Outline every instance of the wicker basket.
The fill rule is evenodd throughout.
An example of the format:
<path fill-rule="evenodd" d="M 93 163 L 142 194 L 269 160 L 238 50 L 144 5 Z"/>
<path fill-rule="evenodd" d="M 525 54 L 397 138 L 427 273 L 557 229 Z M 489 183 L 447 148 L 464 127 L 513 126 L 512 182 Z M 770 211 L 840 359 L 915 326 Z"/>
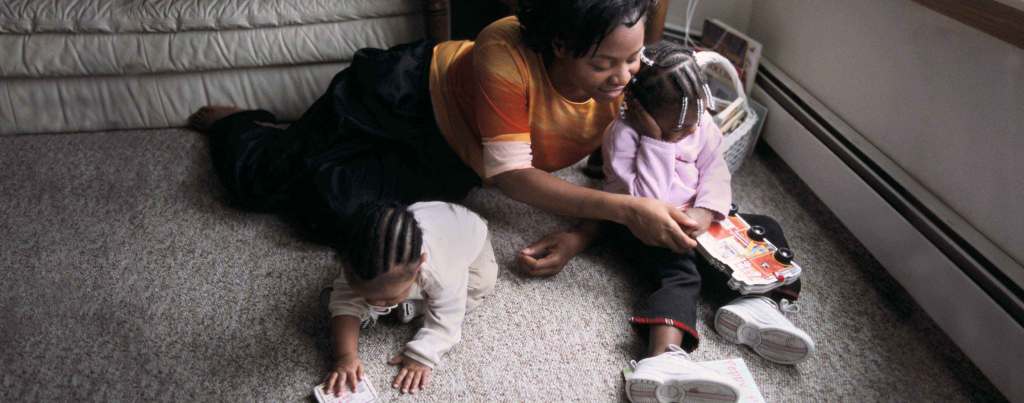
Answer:
<path fill-rule="evenodd" d="M 724 133 L 722 146 L 723 148 L 723 156 L 726 161 L 731 173 L 737 172 L 744 161 L 751 154 L 758 139 L 764 122 L 764 118 L 767 112 L 766 108 L 748 99 L 746 106 L 747 110 L 743 122 L 738 125 L 730 132 Z"/>
<path fill-rule="evenodd" d="M 738 96 L 741 102 L 740 107 L 746 110 L 743 120 L 730 131 L 723 134 L 723 155 L 731 173 L 737 172 L 746 158 L 750 155 L 758 138 L 767 112 L 766 108 L 750 100 L 745 95 L 744 88 L 735 69 L 729 61 L 717 53 L 709 51 L 696 52 L 695 57 L 698 63 L 702 68 L 708 65 L 713 64 L 729 73 L 733 86 L 733 90 Z M 728 105 L 731 101 L 715 98 L 716 105 Z"/>

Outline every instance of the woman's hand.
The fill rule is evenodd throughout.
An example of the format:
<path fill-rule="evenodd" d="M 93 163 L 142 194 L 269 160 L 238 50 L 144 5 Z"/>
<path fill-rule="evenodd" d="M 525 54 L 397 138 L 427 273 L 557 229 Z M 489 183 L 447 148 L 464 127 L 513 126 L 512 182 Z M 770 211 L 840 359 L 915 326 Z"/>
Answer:
<path fill-rule="evenodd" d="M 401 370 L 394 380 L 392 387 L 401 390 L 401 394 L 410 393 L 414 394 L 425 388 L 429 385 L 432 369 L 402 354 L 398 354 L 389 360 L 387 364 L 394 365 L 401 365 Z"/>
<path fill-rule="evenodd" d="M 661 128 L 653 117 L 643 107 L 634 97 L 627 96 L 625 102 L 627 102 L 627 114 L 629 121 L 633 124 L 640 134 L 658 140 L 663 141 L 663 133 Z"/>
<path fill-rule="evenodd" d="M 353 354 L 351 355 L 343 355 L 336 361 L 335 368 L 329 373 L 325 382 L 325 392 L 337 396 L 341 396 L 347 385 L 353 393 L 363 377 L 363 364 L 357 355 Z"/>
<path fill-rule="evenodd" d="M 629 206 L 623 222 L 638 239 L 647 245 L 665 247 L 680 254 L 695 247 L 697 242 L 687 233 L 693 233 L 697 228 L 697 222 L 675 207 L 667 203 L 655 199 L 645 198 L 634 198 Z"/>
<path fill-rule="evenodd" d="M 528 246 L 520 251 L 517 260 L 520 266 L 527 275 L 536 277 L 551 276 L 560 272 L 571 258 L 583 251 L 596 235 L 598 225 L 594 222 L 568 231 L 561 231 L 549 234 L 540 240 Z"/>

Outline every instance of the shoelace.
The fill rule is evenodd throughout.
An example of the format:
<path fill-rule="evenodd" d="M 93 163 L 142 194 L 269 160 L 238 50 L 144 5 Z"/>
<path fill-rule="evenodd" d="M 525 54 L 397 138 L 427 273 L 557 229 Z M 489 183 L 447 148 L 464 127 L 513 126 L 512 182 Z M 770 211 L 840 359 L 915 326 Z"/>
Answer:
<path fill-rule="evenodd" d="M 688 358 L 688 353 L 679 346 L 674 344 L 670 344 L 667 351 L 662 354 L 679 355 Z M 630 360 L 629 364 L 630 364 L 631 368 L 635 369 L 637 365 L 637 360 Z"/>
<path fill-rule="evenodd" d="M 796 314 L 800 312 L 800 306 L 795 302 L 791 301 L 787 299 L 781 299 L 779 306 L 779 310 L 783 312 L 783 313 Z"/>
<path fill-rule="evenodd" d="M 368 328 L 373 326 L 377 321 L 379 317 L 387 315 L 395 308 L 399 306 L 399 304 L 383 307 L 372 305 L 368 305 L 368 309 L 367 314 L 361 321 L 361 328 Z"/>
<path fill-rule="evenodd" d="M 688 356 L 688 353 L 679 346 L 674 344 L 670 344 L 668 347 L 668 353 L 672 354 L 673 355 L 681 355 Z"/>
<path fill-rule="evenodd" d="M 772 307 L 778 310 L 785 315 L 788 314 L 796 314 L 800 312 L 800 307 L 797 303 L 792 301 L 788 299 L 781 299 L 779 303 L 766 296 L 760 296 L 759 299 L 764 302 L 768 304 Z"/>

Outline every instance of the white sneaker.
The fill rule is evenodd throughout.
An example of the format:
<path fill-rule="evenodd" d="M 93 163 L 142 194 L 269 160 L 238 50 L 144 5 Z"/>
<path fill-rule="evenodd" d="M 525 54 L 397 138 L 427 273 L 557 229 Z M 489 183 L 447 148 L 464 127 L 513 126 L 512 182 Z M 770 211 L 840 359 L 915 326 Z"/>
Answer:
<path fill-rule="evenodd" d="M 796 312 L 797 305 L 789 304 L 789 300 L 783 300 L 782 308 L 768 297 L 741 297 L 718 309 L 714 322 L 716 331 L 729 342 L 748 345 L 758 354 L 770 361 L 783 364 L 795 364 L 807 358 L 815 349 L 814 342 L 807 333 L 794 326 L 781 311 Z"/>
<path fill-rule="evenodd" d="M 704 367 L 690 360 L 687 353 L 677 346 L 670 344 L 668 352 L 633 363 L 633 371 L 625 374 L 627 398 L 634 403 L 701 402 L 736 402 L 739 398 L 739 389 L 734 382 L 715 371 Z"/>
<path fill-rule="evenodd" d="M 417 317 L 423 315 L 425 311 L 425 301 L 418 299 L 410 299 L 403 302 L 399 305 L 397 313 L 399 321 L 402 323 L 409 323 Z"/>

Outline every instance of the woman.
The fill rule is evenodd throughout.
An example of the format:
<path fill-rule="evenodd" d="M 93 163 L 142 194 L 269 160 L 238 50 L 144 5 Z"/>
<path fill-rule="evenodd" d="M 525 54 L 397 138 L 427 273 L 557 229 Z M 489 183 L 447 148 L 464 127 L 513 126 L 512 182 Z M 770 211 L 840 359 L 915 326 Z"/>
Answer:
<path fill-rule="evenodd" d="M 533 275 L 553 275 L 593 240 L 597 226 L 589 219 L 619 222 L 646 244 L 663 246 L 680 252 L 696 245 L 686 234 L 696 223 L 666 203 L 586 188 L 558 179 L 549 172 L 571 165 L 600 147 L 601 133 L 616 114 L 625 87 L 639 67 L 639 53 L 643 45 L 645 15 L 654 0 L 573 0 L 569 1 L 520 1 L 517 16 L 502 19 L 486 27 L 474 42 L 414 43 L 386 50 L 360 49 L 350 67 L 336 75 L 325 94 L 296 122 L 284 130 L 270 126 L 275 117 L 267 111 L 243 111 L 230 107 L 204 107 L 192 116 L 193 126 L 210 133 L 213 164 L 236 204 L 249 209 L 296 214 L 330 242 L 340 242 L 346 218 L 364 201 L 391 199 L 406 203 L 424 200 L 460 200 L 473 187 L 483 183 L 496 186 L 509 197 L 548 211 L 588 220 L 584 225 L 546 237 L 521 251 L 519 261 Z"/>

